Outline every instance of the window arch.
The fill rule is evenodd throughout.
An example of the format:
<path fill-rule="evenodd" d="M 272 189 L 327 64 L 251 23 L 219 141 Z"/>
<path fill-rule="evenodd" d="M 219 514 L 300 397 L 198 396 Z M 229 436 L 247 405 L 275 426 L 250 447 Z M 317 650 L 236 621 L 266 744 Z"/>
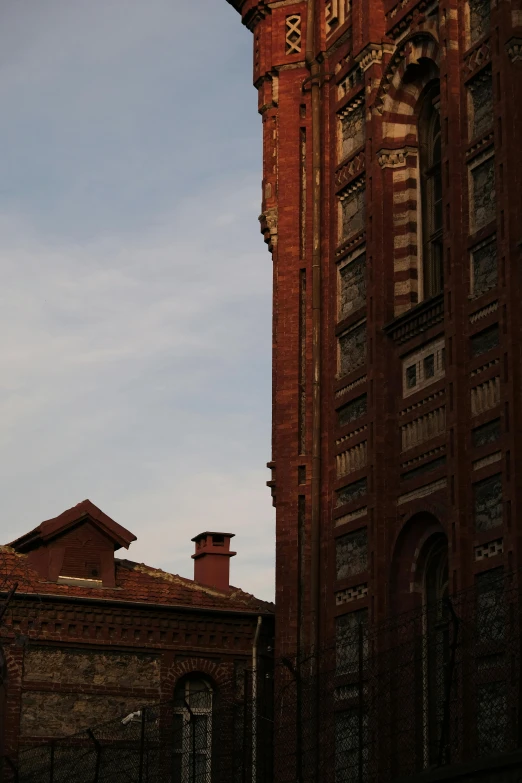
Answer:
<path fill-rule="evenodd" d="M 214 693 L 209 681 L 198 675 L 194 675 L 185 678 L 179 682 L 175 689 L 174 698 L 173 781 L 179 783 L 210 783 L 211 779 L 212 723 L 212 712 Z"/>
<path fill-rule="evenodd" d="M 425 545 L 423 577 L 422 585 L 424 614 L 423 695 L 424 730 L 424 766 L 440 763 L 441 739 L 444 721 L 444 708 L 448 670 L 450 643 L 449 615 L 447 601 L 449 593 L 448 568 L 448 543 L 445 535 L 441 534 L 433 536 Z"/>
<path fill-rule="evenodd" d="M 419 163 L 421 207 L 421 236 L 422 260 L 423 297 L 428 298 L 443 291 L 443 248 L 442 244 L 443 224 L 442 198 L 443 194 L 442 169 L 442 143 L 440 113 L 440 84 L 438 80 L 428 86 L 420 100 L 420 109 L 418 117 Z"/>

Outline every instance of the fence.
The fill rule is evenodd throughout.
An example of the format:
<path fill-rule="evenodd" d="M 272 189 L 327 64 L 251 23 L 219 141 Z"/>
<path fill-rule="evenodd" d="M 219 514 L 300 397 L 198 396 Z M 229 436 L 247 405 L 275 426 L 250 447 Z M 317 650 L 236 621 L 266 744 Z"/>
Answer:
<path fill-rule="evenodd" d="M 32 783 L 268 783 L 386 783 L 405 779 L 418 780 L 431 770 L 447 770 L 447 780 L 452 780 L 451 771 L 473 761 L 475 772 L 472 781 L 480 780 L 481 765 L 496 769 L 489 781 L 520 780 L 522 773 L 514 752 L 522 747 L 520 626 L 521 596 L 517 574 L 504 575 L 492 570 L 476 587 L 424 610 L 395 617 L 386 623 L 370 627 L 364 611 L 353 612 L 338 621 L 335 647 L 314 655 L 289 656 L 262 668 L 254 707 L 252 701 L 251 677 L 247 671 L 242 695 L 228 698 L 216 693 L 212 698 L 201 683 L 176 692 L 173 702 L 150 706 L 135 714 L 68 738 L 21 750 L 17 757 L 4 761 L 5 780 Z M 518 770 L 513 778 L 501 771 L 509 763 Z"/>

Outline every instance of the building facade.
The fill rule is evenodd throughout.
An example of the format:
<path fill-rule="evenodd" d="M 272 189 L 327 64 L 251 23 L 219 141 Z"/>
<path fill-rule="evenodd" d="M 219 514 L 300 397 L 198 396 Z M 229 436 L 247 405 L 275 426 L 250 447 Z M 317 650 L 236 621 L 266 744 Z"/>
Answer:
<path fill-rule="evenodd" d="M 162 752 L 169 749 L 169 774 L 139 780 L 186 781 L 194 763 L 200 783 L 233 778 L 233 723 L 242 703 L 245 687 L 252 689 L 253 648 L 257 656 L 265 656 L 273 638 L 273 606 L 229 585 L 230 533 L 203 533 L 194 538 L 196 582 L 145 565 L 114 557 L 115 550 L 128 547 L 136 537 L 87 500 L 57 517 L 44 523 L 0 550 L 2 599 L 16 586 L 0 623 L 0 729 L 5 780 L 50 780 L 47 749 L 64 737 L 90 730 L 95 734 L 100 726 L 112 721 L 121 731 L 102 732 L 100 742 L 125 743 L 129 736 L 127 756 L 139 746 L 140 731 L 132 727 L 144 704 L 155 707 Z M 82 778 L 75 763 L 67 779 L 85 782 L 95 779 L 88 765 Z M 133 769 L 122 774 L 121 781 L 138 779 L 138 764 Z M 119 780 L 113 768 L 110 780 Z M 32 751 L 42 746 L 40 757 Z"/>
<path fill-rule="evenodd" d="M 475 603 L 495 605 L 501 580 L 522 566 L 520 512 L 521 419 L 521 224 L 522 2 L 512 0 L 229 0 L 253 34 L 253 66 L 263 130 L 262 232 L 272 254 L 274 274 L 272 491 L 277 516 L 276 656 L 337 648 L 338 663 L 357 628 L 372 629 L 401 613 L 422 612 L 466 590 L 474 591 Z M 444 698 L 428 695 L 418 718 L 417 769 L 436 764 L 430 744 L 444 745 Z M 487 734 L 484 704 L 501 704 L 497 718 L 507 710 L 505 678 L 474 683 L 475 738 L 468 748 Z M 447 671 L 449 653 L 442 652 L 442 662 L 431 664 L 422 654 L 418 673 L 429 693 L 432 665 Z M 364 780 L 362 754 L 356 780 Z"/>

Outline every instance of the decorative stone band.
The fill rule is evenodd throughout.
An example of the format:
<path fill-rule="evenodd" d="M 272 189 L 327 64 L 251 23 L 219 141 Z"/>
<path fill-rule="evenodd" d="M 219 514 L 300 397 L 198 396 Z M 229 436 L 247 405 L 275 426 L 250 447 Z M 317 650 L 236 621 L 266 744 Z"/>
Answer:
<path fill-rule="evenodd" d="M 335 178 L 335 184 L 337 188 L 342 187 L 353 177 L 364 171 L 365 167 L 365 154 L 363 150 L 360 153 L 356 155 L 344 165 L 336 171 Z"/>
<path fill-rule="evenodd" d="M 355 388 L 367 382 L 367 377 L 368 376 L 364 375 L 345 386 L 339 389 L 335 394 L 335 398 L 338 398 L 353 390 Z"/>
<path fill-rule="evenodd" d="M 433 493 L 446 488 L 448 479 L 444 478 L 404 494 L 399 497 L 397 501 L 397 505 L 403 505 L 414 500 L 423 498 Z"/>
<path fill-rule="evenodd" d="M 489 362 L 477 368 L 471 372 L 470 377 L 474 377 L 478 375 L 496 365 L 500 364 L 500 358 L 497 357 Z"/>
<path fill-rule="evenodd" d="M 347 475 L 366 466 L 367 462 L 367 441 L 364 441 L 343 452 L 336 457 L 337 476 L 339 477 Z"/>
<path fill-rule="evenodd" d="M 499 451 L 480 459 L 473 462 L 473 470 L 479 470 L 490 465 L 500 461 L 503 453 Z"/>
<path fill-rule="evenodd" d="M 347 524 L 351 522 L 366 516 L 367 514 L 367 507 L 362 507 L 355 510 L 336 519 L 334 522 L 335 527 L 338 527 L 342 525 Z"/>
<path fill-rule="evenodd" d="M 377 153 L 379 165 L 383 168 L 399 168 L 407 165 L 407 158 L 411 155 L 417 157 L 418 153 L 416 148 L 407 146 L 399 149 L 382 149 Z"/>
<path fill-rule="evenodd" d="M 479 561 L 493 557 L 504 552 L 503 539 L 500 538 L 482 545 L 476 546 L 474 549 L 474 557 L 475 561 Z"/>
<path fill-rule="evenodd" d="M 500 375 L 495 377 L 471 389 L 471 413 L 473 417 L 483 412 L 493 408 L 500 403 Z"/>
<path fill-rule="evenodd" d="M 402 451 L 406 451 L 440 435 L 445 432 L 446 418 L 446 413 L 445 406 L 441 407 L 410 422 L 401 427 L 401 431 Z"/>
<path fill-rule="evenodd" d="M 512 63 L 522 60 L 522 38 L 517 38 L 513 37 L 507 42 L 505 46 L 507 53 Z"/>
<path fill-rule="evenodd" d="M 495 301 L 483 308 L 471 314 L 469 319 L 471 324 L 474 324 L 483 318 L 493 313 L 498 310 L 498 301 Z"/>
<path fill-rule="evenodd" d="M 359 585 L 345 589 L 336 593 L 335 598 L 337 606 L 352 602 L 352 601 L 364 598 L 368 595 L 368 583 L 364 583 Z"/>
<path fill-rule="evenodd" d="M 358 85 L 363 83 L 363 72 L 359 64 L 349 71 L 344 78 L 342 78 L 337 87 L 337 99 L 340 101 Z"/>
<path fill-rule="evenodd" d="M 336 446 L 339 446 L 359 434 L 360 434 L 368 429 L 367 425 L 358 428 L 354 430 L 348 434 L 336 440 Z"/>
<path fill-rule="evenodd" d="M 356 60 L 360 65 L 363 72 L 366 72 L 373 64 L 382 62 L 384 52 L 388 49 L 391 51 L 395 50 L 393 46 L 369 43 L 357 57 Z"/>

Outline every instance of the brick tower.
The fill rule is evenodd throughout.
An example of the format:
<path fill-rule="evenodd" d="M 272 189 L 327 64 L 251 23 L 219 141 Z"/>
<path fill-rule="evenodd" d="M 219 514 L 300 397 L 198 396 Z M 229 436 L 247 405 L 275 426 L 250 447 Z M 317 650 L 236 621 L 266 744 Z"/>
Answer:
<path fill-rule="evenodd" d="M 276 508 L 277 551 L 276 582 L 277 628 L 276 655 L 290 655 L 301 649 L 341 647 L 353 629 L 382 622 L 392 614 L 414 610 L 473 586 L 483 595 L 492 594 L 495 576 L 521 566 L 521 412 L 521 256 L 522 0 L 230 0 L 254 37 L 254 79 L 263 125 L 264 160 L 261 226 L 274 263 L 272 491 Z"/>

